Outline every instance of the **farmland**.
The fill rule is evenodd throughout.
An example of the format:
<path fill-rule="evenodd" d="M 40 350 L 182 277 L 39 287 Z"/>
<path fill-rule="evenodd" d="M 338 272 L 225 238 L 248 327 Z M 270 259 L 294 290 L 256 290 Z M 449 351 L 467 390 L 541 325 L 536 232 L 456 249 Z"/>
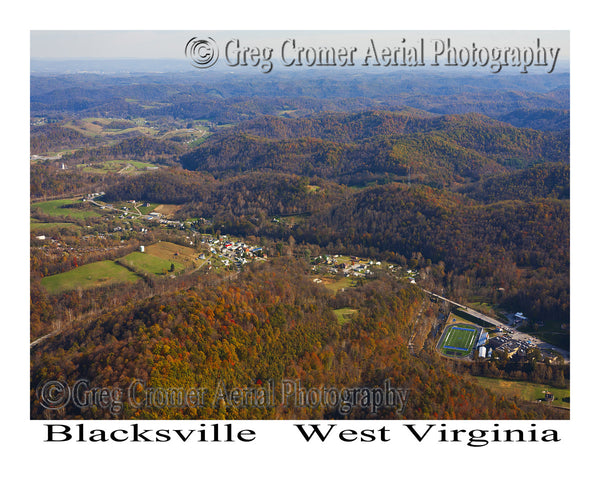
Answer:
<path fill-rule="evenodd" d="M 158 205 L 159 204 L 154 203 L 148 203 L 148 206 L 142 206 L 146 204 L 139 205 L 139 203 L 137 207 L 141 214 L 146 215 L 154 210 Z"/>
<path fill-rule="evenodd" d="M 169 267 L 171 262 L 177 262 L 178 265 L 182 265 L 182 268 L 192 268 L 196 266 L 195 260 L 199 254 L 192 248 L 183 246 L 168 242 L 159 242 L 144 248 L 147 254 L 162 260 L 169 262 Z"/>
<path fill-rule="evenodd" d="M 159 242 L 146 248 L 146 253 L 138 252 L 133 252 L 115 261 L 108 260 L 87 264 L 66 272 L 46 277 L 41 280 L 41 284 L 51 295 L 75 289 L 79 287 L 83 289 L 126 282 L 136 282 L 141 278 L 135 272 L 141 275 L 145 274 L 162 275 L 166 273 L 176 274 L 196 266 L 194 260 L 198 254 L 194 249 L 167 242 Z"/>
<path fill-rule="evenodd" d="M 175 214 L 181 207 L 182 206 L 170 204 L 160 204 L 162 205 L 157 205 L 154 209 L 154 211 L 159 213 L 167 218 L 168 218 Z"/>
<path fill-rule="evenodd" d="M 41 281 L 42 286 L 51 294 L 55 294 L 75 289 L 79 287 L 83 289 L 128 282 L 132 283 L 138 281 L 139 277 L 127 269 L 110 260 L 106 260 L 85 265 L 63 273 L 43 278 Z"/>
<path fill-rule="evenodd" d="M 90 117 L 67 122 L 64 126 L 84 135 L 93 138 L 103 138 L 111 143 L 116 139 L 130 136 L 143 135 L 164 139 L 171 139 L 174 137 L 182 138 L 192 141 L 201 139 L 208 133 L 207 129 L 203 127 L 189 128 L 176 128 L 166 131 L 157 122 L 145 120 L 144 118 L 137 118 L 130 120 L 126 120 L 118 118 L 104 118 Z M 165 104 L 153 101 L 153 105 L 142 105 L 143 108 L 156 108 Z"/>
<path fill-rule="evenodd" d="M 81 229 L 77 224 L 62 222 L 48 222 L 46 223 L 40 222 L 34 219 L 31 219 L 30 224 L 30 230 L 37 233 L 40 232 L 45 232 L 49 231 L 53 229 L 64 229 L 68 231 L 76 231 Z"/>
<path fill-rule="evenodd" d="M 137 122 L 121 120 L 120 118 L 116 123 L 114 119 L 104 118 L 84 118 L 86 119 L 77 120 L 66 123 L 65 126 L 74 130 L 84 135 L 92 137 L 99 136 L 110 136 L 130 134 L 134 132 L 150 135 L 156 134 L 156 129 L 147 126 L 143 126 L 146 122 L 142 120 Z"/>
<path fill-rule="evenodd" d="M 44 214 L 55 217 L 68 217 L 76 219 L 86 219 L 92 217 L 96 217 L 100 216 L 98 212 L 93 211 L 83 207 L 81 201 L 76 199 L 61 199 L 34 203 L 31 206 L 33 213 L 37 208 Z"/>
<path fill-rule="evenodd" d="M 357 309 L 345 308 L 333 310 L 339 325 L 343 325 L 351 321 L 355 314 L 357 313 Z"/>
<path fill-rule="evenodd" d="M 337 293 L 338 291 L 356 286 L 356 279 L 351 277 L 343 277 L 338 279 L 334 279 L 327 277 L 322 279 L 324 286 L 332 292 Z"/>
<path fill-rule="evenodd" d="M 81 164 L 75 167 L 79 170 L 89 173 L 105 174 L 110 172 L 124 174 L 134 174 L 142 172 L 152 168 L 156 168 L 156 165 L 150 163 L 132 160 L 110 160 L 105 162 Z"/>
<path fill-rule="evenodd" d="M 566 408 L 570 407 L 570 388 L 557 388 L 544 384 L 521 381 L 512 381 L 501 379 L 482 377 L 474 377 L 479 384 L 495 393 L 509 397 L 516 397 L 528 401 L 535 401 L 544 400 L 545 392 L 550 391 L 554 396 L 553 405 Z"/>
<path fill-rule="evenodd" d="M 180 262 L 172 261 L 149 254 L 140 252 L 132 252 L 132 253 L 124 257 L 120 261 L 125 265 L 131 265 L 136 270 L 140 270 L 150 274 L 159 275 L 165 274 L 166 272 L 177 273 L 183 270 L 185 268 Z M 171 265 L 173 265 L 174 270 L 171 270 Z"/>

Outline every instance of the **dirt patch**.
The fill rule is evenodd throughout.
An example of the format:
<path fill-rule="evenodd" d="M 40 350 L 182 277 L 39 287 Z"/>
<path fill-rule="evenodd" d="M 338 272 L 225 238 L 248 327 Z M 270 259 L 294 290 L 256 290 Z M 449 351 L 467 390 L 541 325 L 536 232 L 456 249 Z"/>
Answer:
<path fill-rule="evenodd" d="M 167 218 L 170 218 L 182 208 L 182 205 L 162 204 L 157 206 L 154 210 L 154 212 L 160 213 L 162 215 Z"/>

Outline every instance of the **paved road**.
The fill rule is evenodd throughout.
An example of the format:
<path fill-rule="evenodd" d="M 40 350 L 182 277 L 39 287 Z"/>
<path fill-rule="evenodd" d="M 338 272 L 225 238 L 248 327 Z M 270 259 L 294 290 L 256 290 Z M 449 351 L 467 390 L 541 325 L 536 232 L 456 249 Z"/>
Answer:
<path fill-rule="evenodd" d="M 103 209 L 114 210 L 121 213 L 121 214 L 128 215 L 132 215 L 143 216 L 139 210 L 138 211 L 139 213 L 134 212 L 130 210 L 125 211 L 125 210 L 120 209 L 104 204 L 97 203 L 97 202 L 89 198 L 88 202 Z M 137 205 L 136 208 L 137 210 Z"/>
<path fill-rule="evenodd" d="M 441 299 L 462 309 L 467 313 L 497 327 L 505 329 L 510 328 L 514 333 L 511 334 L 511 338 L 521 341 L 530 341 L 532 345 L 538 348 L 547 350 L 551 349 L 561 354 L 567 364 L 570 360 L 570 352 L 550 344 L 538 338 L 513 329 L 498 320 L 484 314 L 473 309 L 455 302 L 425 289 L 421 287 L 421 289 L 428 294 Z"/>
<path fill-rule="evenodd" d="M 60 330 L 55 330 L 57 331 L 52 332 L 41 337 L 40 337 L 32 342 L 30 344 L 30 348 L 31 348 L 40 343 L 46 339 L 59 333 Z"/>

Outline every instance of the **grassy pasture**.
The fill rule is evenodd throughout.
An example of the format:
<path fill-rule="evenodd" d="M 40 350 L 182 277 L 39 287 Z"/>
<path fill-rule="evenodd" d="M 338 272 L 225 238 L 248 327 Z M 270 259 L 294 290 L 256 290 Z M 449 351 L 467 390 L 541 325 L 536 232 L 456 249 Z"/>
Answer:
<path fill-rule="evenodd" d="M 53 200 L 44 202 L 39 202 L 31 204 L 32 211 L 38 208 L 45 214 L 56 217 L 60 216 L 79 219 L 83 219 L 100 216 L 99 212 L 86 208 L 66 208 L 71 205 L 81 204 L 81 201 L 77 199 L 61 199 L 57 200 Z"/>
<path fill-rule="evenodd" d="M 119 172 L 126 174 L 134 174 L 146 171 L 148 167 L 153 167 L 157 166 L 151 163 L 130 160 L 112 160 L 104 162 L 81 165 L 77 165 L 76 168 L 88 173 L 93 173 L 104 174 L 112 172 L 114 173 Z M 130 165 L 132 166 L 126 169 Z"/>
<path fill-rule="evenodd" d="M 127 268 L 111 260 L 106 260 L 81 266 L 66 272 L 46 277 L 41 280 L 42 285 L 51 295 L 75 289 L 79 287 L 84 289 L 120 283 L 139 281 L 140 277 Z M 160 242 L 146 247 L 146 253 L 133 252 L 119 260 L 130 264 L 134 269 L 156 275 L 162 275 L 165 270 L 169 273 L 176 274 L 187 269 L 195 268 L 198 254 L 194 249 L 167 242 Z M 175 268 L 173 272 L 169 272 L 172 263 Z"/>
<path fill-rule="evenodd" d="M 352 277 L 344 277 L 336 280 L 325 277 L 322 277 L 323 285 L 328 289 L 334 293 L 336 293 L 342 289 L 352 288 L 356 286 L 356 278 Z"/>
<path fill-rule="evenodd" d="M 339 309 L 333 310 L 339 325 L 343 325 L 351 321 L 354 316 L 358 311 L 356 309 L 346 308 Z"/>
<path fill-rule="evenodd" d="M 66 272 L 46 277 L 41 280 L 42 286 L 51 294 L 56 294 L 75 289 L 79 287 L 84 289 L 120 283 L 134 283 L 140 278 L 129 270 L 110 260 L 106 260 L 81 266 Z"/>
<path fill-rule="evenodd" d="M 196 267 L 196 260 L 199 254 L 193 248 L 182 246 L 169 242 L 159 242 L 145 247 L 145 253 L 147 254 L 169 262 L 169 267 L 171 262 L 173 263 L 178 262 L 184 269 Z"/>
<path fill-rule="evenodd" d="M 127 264 L 131 264 L 136 270 L 139 270 L 156 275 L 161 275 L 166 271 L 174 274 L 181 271 L 185 268 L 181 263 L 154 256 L 150 254 L 139 252 L 133 252 L 122 258 L 121 261 Z M 173 272 L 169 272 L 172 263 L 175 268 Z"/>
<path fill-rule="evenodd" d="M 153 211 L 158 205 L 159 204 L 154 203 L 150 203 L 148 207 L 144 207 L 143 204 L 144 203 L 138 203 L 138 208 L 140 212 L 144 215 L 146 215 Z"/>
<path fill-rule="evenodd" d="M 76 224 L 63 222 L 48 222 L 46 223 L 37 221 L 36 219 L 30 219 L 30 231 L 37 233 L 42 233 L 57 229 L 61 230 L 65 229 L 69 231 L 74 232 L 81 230 L 80 226 Z"/>
<path fill-rule="evenodd" d="M 65 126 L 79 132 L 84 135 L 91 137 L 108 137 L 116 135 L 122 135 L 136 131 L 148 135 L 155 135 L 157 130 L 151 127 L 138 125 L 134 122 L 128 121 L 124 121 L 120 119 L 100 118 L 86 118 L 80 120 L 72 121 L 65 124 Z M 126 123 L 126 128 L 110 128 L 113 126 L 110 124 L 116 121 L 123 123 L 124 127 Z"/>
<path fill-rule="evenodd" d="M 555 398 L 552 405 L 568 408 L 570 407 L 570 388 L 557 388 L 544 384 L 520 381 L 513 381 L 501 379 L 482 377 L 474 377 L 478 384 L 499 395 L 503 395 L 507 398 L 517 397 L 527 401 L 536 401 L 544 399 L 544 392 L 549 391 L 553 393 Z"/>

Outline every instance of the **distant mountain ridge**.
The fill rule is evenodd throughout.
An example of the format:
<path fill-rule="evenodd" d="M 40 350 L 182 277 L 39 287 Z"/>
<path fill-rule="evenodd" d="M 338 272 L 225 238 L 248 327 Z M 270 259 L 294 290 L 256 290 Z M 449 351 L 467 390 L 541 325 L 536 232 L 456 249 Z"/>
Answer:
<path fill-rule="evenodd" d="M 261 82 L 252 82 L 252 76 L 212 72 L 210 76 L 199 78 L 196 72 L 164 74 L 134 73 L 117 75 L 79 74 L 31 75 L 31 115 L 46 115 L 86 117 L 97 116 L 122 118 L 126 116 L 157 117 L 166 115 L 189 120 L 205 120 L 222 124 L 236 123 L 266 115 L 301 117 L 324 112 L 355 112 L 370 109 L 397 111 L 408 109 L 416 109 L 439 115 L 476 112 L 495 118 L 507 115 L 506 120 L 521 126 L 536 128 L 540 125 L 537 110 L 541 111 L 544 130 L 560 130 L 564 125 L 561 119 L 552 120 L 550 112 L 570 109 L 569 73 L 548 75 L 507 75 L 502 77 L 479 75 L 440 76 L 432 73 L 413 74 L 409 73 L 371 75 L 359 72 L 351 77 L 343 74 L 324 77 L 316 72 L 297 72 L 293 75 L 282 72 L 261 77 Z M 518 111 L 531 112 L 532 117 L 524 116 Z"/>
<path fill-rule="evenodd" d="M 369 111 L 349 114 L 324 114 L 311 118 L 289 119 L 267 116 L 246 122 L 215 135 L 195 150 L 180 157 L 181 164 L 187 169 L 203 171 L 219 176 L 227 176 L 248 171 L 274 171 L 348 181 L 360 171 L 380 175 L 405 176 L 409 173 L 423 177 L 427 183 L 445 184 L 460 180 L 460 176 L 477 179 L 481 176 L 499 173 L 541 162 L 569 162 L 569 132 L 544 132 L 516 127 L 479 114 L 433 116 L 414 112 Z"/>

